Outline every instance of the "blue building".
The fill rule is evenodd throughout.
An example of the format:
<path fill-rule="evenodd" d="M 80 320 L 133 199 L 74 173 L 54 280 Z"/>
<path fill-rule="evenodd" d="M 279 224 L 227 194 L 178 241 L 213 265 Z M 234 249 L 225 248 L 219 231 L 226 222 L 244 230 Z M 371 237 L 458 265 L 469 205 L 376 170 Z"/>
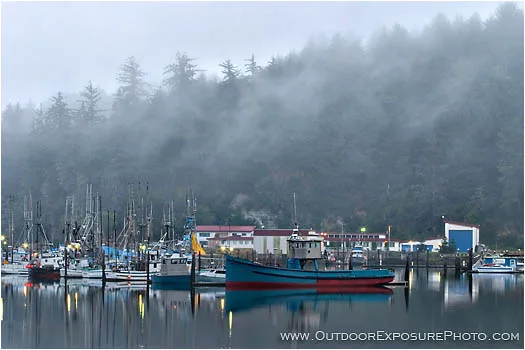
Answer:
<path fill-rule="evenodd" d="M 458 252 L 465 253 L 470 249 L 475 249 L 479 244 L 479 225 L 475 225 L 445 220 L 445 236 L 450 245 L 454 241 Z"/>

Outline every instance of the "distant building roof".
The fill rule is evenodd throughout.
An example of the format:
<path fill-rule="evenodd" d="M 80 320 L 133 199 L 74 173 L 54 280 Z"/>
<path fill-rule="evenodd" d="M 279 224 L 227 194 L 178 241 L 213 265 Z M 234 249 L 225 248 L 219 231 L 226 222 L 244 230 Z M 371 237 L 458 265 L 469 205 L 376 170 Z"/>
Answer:
<path fill-rule="evenodd" d="M 290 229 L 255 229 L 254 232 L 254 236 L 291 236 L 294 230 Z M 300 235 L 308 235 L 311 230 L 305 229 L 303 229 L 298 231 L 299 236 Z"/>
<path fill-rule="evenodd" d="M 197 225 L 195 229 L 196 232 L 253 232 L 255 227 L 256 226 L 244 226 L 222 225 Z"/>
<path fill-rule="evenodd" d="M 474 227 L 478 228 L 481 226 L 476 224 L 471 224 L 459 222 L 447 220 L 444 220 L 445 223 L 447 223 L 460 226 L 470 227 Z"/>
<path fill-rule="evenodd" d="M 351 242 L 384 242 L 389 240 L 387 238 L 349 238 L 333 237 L 323 236 L 326 241 L 332 241 L 336 242 L 340 241 Z M 394 242 L 398 240 L 392 239 L 389 241 Z"/>
<path fill-rule="evenodd" d="M 222 240 L 231 241 L 252 241 L 253 239 L 253 237 L 240 236 L 228 236 L 226 237 L 219 237 L 209 238 L 208 241 L 224 241 Z"/>

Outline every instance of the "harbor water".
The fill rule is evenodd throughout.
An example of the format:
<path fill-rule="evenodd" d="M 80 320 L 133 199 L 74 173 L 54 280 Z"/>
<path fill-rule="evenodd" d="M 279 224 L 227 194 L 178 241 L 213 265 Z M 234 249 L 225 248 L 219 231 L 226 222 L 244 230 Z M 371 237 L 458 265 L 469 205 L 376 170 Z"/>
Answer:
<path fill-rule="evenodd" d="M 108 283 L 103 289 L 100 281 L 70 280 L 66 283 L 31 283 L 23 277 L 2 277 L 1 304 L 1 348 L 283 348 L 523 348 L 524 308 L 524 275 L 470 275 L 438 270 L 415 269 L 410 272 L 409 287 L 396 286 L 370 289 L 348 293 L 318 293 L 314 290 L 261 291 L 227 291 L 223 288 L 200 288 L 193 291 L 159 289 L 125 283 Z M 396 279 L 402 281 L 403 271 L 399 270 Z"/>

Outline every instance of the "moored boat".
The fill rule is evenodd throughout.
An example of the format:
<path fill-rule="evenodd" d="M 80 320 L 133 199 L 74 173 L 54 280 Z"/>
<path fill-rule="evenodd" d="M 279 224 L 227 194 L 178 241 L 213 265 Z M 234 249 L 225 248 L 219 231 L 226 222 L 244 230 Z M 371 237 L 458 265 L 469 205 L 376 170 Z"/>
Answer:
<path fill-rule="evenodd" d="M 472 267 L 472 272 L 479 273 L 515 273 L 519 272 L 516 259 L 514 258 L 494 257 L 491 256 L 479 259 Z"/>
<path fill-rule="evenodd" d="M 351 261 L 352 265 L 361 265 L 365 264 L 365 258 L 364 254 L 363 247 L 359 246 L 355 246 L 352 250 L 350 256 Z"/>
<path fill-rule="evenodd" d="M 61 255 L 57 253 L 49 252 L 38 253 L 38 257 L 32 261 L 27 265 L 28 269 L 28 275 L 29 279 L 36 280 L 60 280 L 60 269 L 63 264 L 63 259 Z"/>
<path fill-rule="evenodd" d="M 28 275 L 28 271 L 27 262 L 12 262 L 14 263 L 2 264 L 1 270 L 1 274 L 4 275 L 17 275 L 26 276 Z"/>
<path fill-rule="evenodd" d="M 226 274 L 226 270 L 224 269 L 208 269 L 204 270 L 199 271 L 201 272 L 196 273 L 196 280 L 197 282 L 218 283 L 223 283 L 225 282 Z"/>
<path fill-rule="evenodd" d="M 289 288 L 336 288 L 366 286 L 377 286 L 386 284 L 394 280 L 394 273 L 386 269 L 340 270 L 319 270 L 318 260 L 322 259 L 321 249 L 322 237 L 314 233 L 310 233 L 306 236 L 299 236 L 297 225 L 288 241 L 288 257 L 287 268 L 283 268 L 266 266 L 243 259 L 226 255 L 226 289 L 266 289 Z M 313 269 L 306 269 L 308 265 L 313 265 Z"/>
<path fill-rule="evenodd" d="M 191 277 L 190 272 L 187 265 L 188 258 L 179 253 L 175 253 L 170 256 L 164 257 L 161 258 L 160 266 L 160 270 L 158 273 L 151 277 L 152 284 L 168 284 L 190 286 L 191 282 Z"/>

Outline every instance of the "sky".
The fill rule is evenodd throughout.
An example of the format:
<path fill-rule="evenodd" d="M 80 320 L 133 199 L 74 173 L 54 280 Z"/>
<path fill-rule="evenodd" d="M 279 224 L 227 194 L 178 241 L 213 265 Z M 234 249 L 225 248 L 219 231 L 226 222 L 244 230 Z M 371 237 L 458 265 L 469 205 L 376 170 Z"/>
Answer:
<path fill-rule="evenodd" d="M 245 64 L 243 60 L 254 54 L 258 63 L 264 65 L 272 56 L 301 50 L 311 37 L 321 35 L 329 36 L 336 33 L 351 33 L 359 37 L 366 37 L 382 27 L 398 23 L 411 30 L 419 30 L 441 12 L 452 19 L 457 15 L 468 17 L 477 11 L 483 19 L 492 14 L 499 2 L 243 2 L 1 2 L 1 59 L 2 109 L 8 103 L 20 102 L 24 104 L 31 101 L 38 104 L 60 91 L 67 94 L 76 93 L 90 80 L 111 94 L 117 89 L 116 75 L 120 66 L 128 56 L 136 56 L 147 75 L 146 80 L 157 85 L 161 83 L 163 67 L 173 62 L 176 52 L 187 52 L 201 68 L 214 75 L 220 71 L 218 64 L 228 58 L 239 67 Z"/>

